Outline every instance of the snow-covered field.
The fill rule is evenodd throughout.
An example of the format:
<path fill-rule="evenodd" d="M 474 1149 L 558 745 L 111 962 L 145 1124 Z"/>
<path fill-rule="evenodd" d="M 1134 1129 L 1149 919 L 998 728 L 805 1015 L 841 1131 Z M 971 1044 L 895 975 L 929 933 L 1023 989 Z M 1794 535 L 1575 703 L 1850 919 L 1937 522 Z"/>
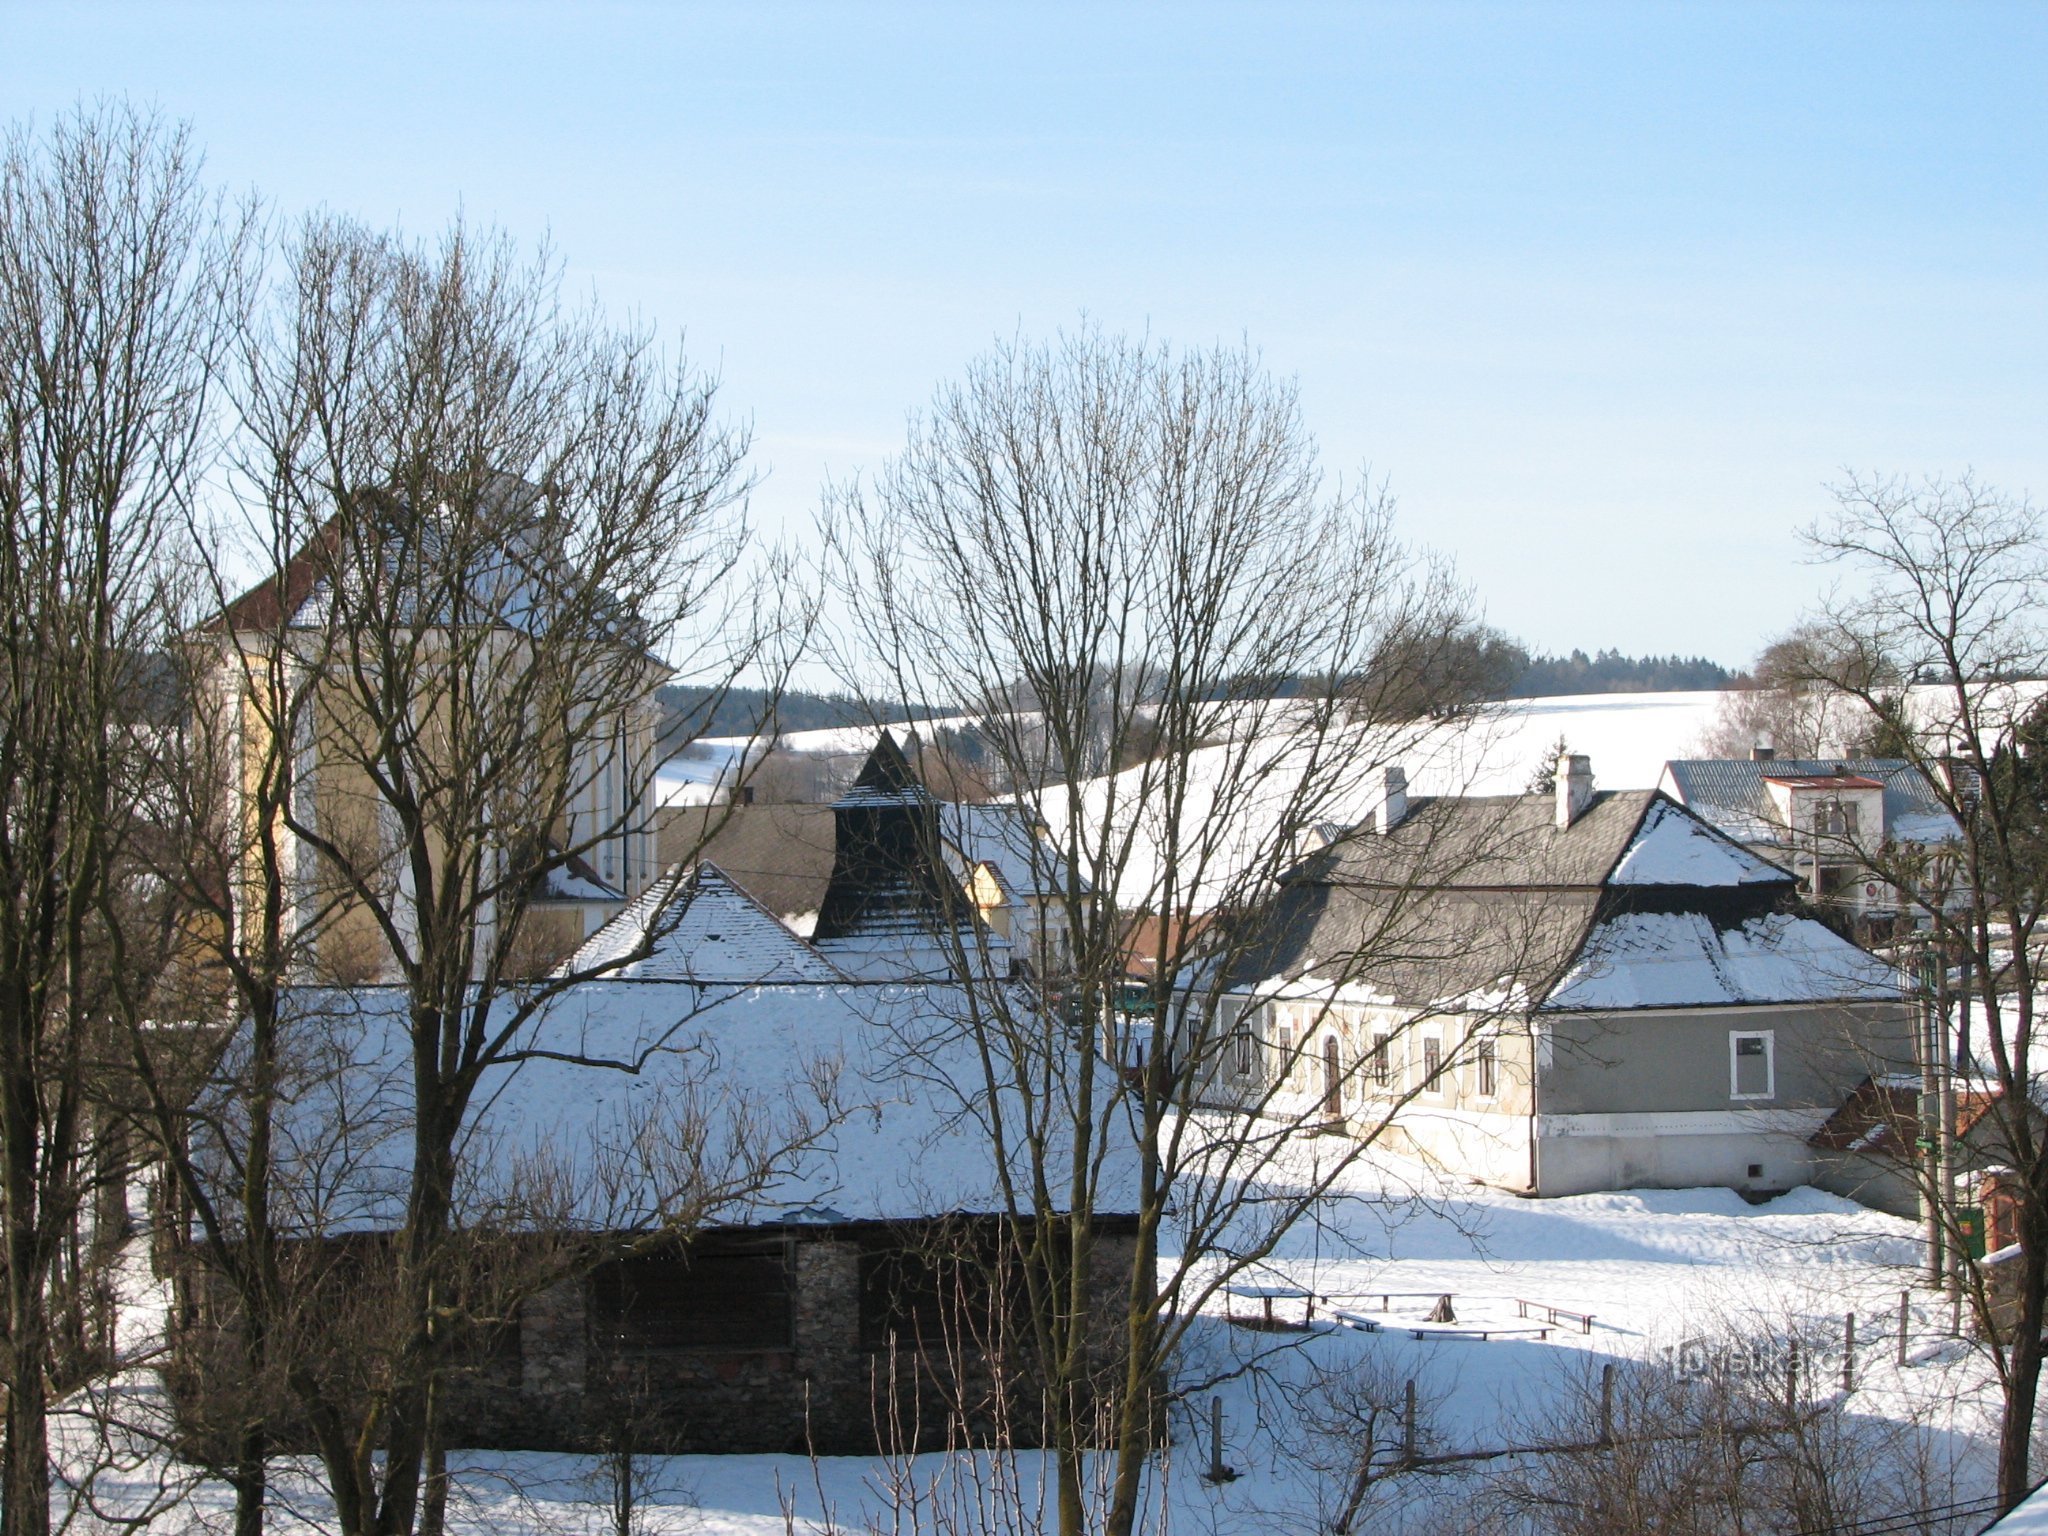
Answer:
<path fill-rule="evenodd" d="M 1807 1188 L 1754 1207 L 1727 1190 L 1640 1191 L 1538 1201 L 1441 1183 L 1420 1167 L 1388 1158 L 1355 1171 L 1316 1223 L 1301 1225 L 1257 1281 L 1315 1291 L 1323 1300 L 1309 1331 L 1268 1332 L 1233 1326 L 1216 1314 L 1198 1322 L 1180 1366 L 1184 1384 L 1202 1383 L 1158 1468 L 1157 1490 L 1172 1530 L 1316 1531 L 1341 1493 L 1339 1474 L 1315 1469 L 1334 1443 L 1303 1421 L 1303 1392 L 1318 1382 L 1417 1383 L 1422 1448 L 1435 1453 L 1519 1444 L 1611 1361 L 1663 1370 L 1731 1341 L 1770 1362 L 1790 1327 L 1815 1347 L 1815 1400 L 1839 1394 L 1844 1314 L 1857 1313 L 1859 1346 L 1850 1412 L 1883 1420 L 1920 1419 L 1944 1488 L 1981 1493 L 1994 1394 L 1983 1358 L 1947 1336 L 1948 1306 L 1929 1291 L 1915 1289 L 1907 1367 L 1895 1364 L 1899 1291 L 1910 1283 L 1916 1249 L 1910 1224 Z M 717 1536 L 766 1536 L 834 1520 L 840 1529 L 910 1530 L 967 1487 L 995 1482 L 986 1463 L 749 1456 L 652 1459 L 645 1468 L 645 1528 Z M 463 1531 L 547 1533 L 606 1529 L 603 1484 L 592 1461 L 568 1455 L 458 1455 L 450 1525 Z M 153 1458 L 99 1485 L 103 1502 L 132 1510 L 169 1485 L 177 1502 L 157 1529 L 221 1529 L 230 1503 L 219 1486 L 182 1484 L 175 1467 Z M 1444 1500 L 1461 1496 L 1458 1477 L 1412 1472 L 1376 1486 L 1362 1530 L 1445 1529 Z M 1588 1333 L 1569 1321 L 1546 1337 L 1410 1337 L 1437 1293 L 1450 1294 L 1461 1325 L 1526 1327 L 1517 1299 L 1593 1314 Z M 328 1527 L 314 1478 L 282 1468 L 279 1529 Z M 1211 1398 L 1223 1403 L 1223 1460 L 1240 1475 L 1217 1485 L 1204 1479 Z M 141 1345 L 157 1309 L 138 1273 L 127 1342 Z M 1375 1334 L 1326 1320 L 1332 1306 L 1389 1323 Z M 1004 1474 L 1031 1482 L 1043 1468 L 1030 1456 Z M 1329 1144 L 1303 1138 L 1300 1159 L 1326 1157 Z M 902 1518 L 911 1493 L 925 1502 L 916 1521 Z M 1301 1304 L 1281 1300 L 1278 1315 L 1296 1319 Z M 68 1431 L 82 1461 L 83 1433 L 74 1421 Z M 1239 1298 L 1231 1306 L 1249 1316 L 1262 1304 Z"/>

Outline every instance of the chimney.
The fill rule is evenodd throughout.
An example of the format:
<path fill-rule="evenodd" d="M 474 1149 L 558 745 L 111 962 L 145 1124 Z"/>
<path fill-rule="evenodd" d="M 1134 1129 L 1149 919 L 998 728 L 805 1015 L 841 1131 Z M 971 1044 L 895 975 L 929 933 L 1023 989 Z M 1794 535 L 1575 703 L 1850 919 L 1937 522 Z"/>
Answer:
<path fill-rule="evenodd" d="M 1750 756 L 1752 761 L 1761 762 L 1769 762 L 1773 760 L 1775 755 L 1774 747 L 1767 742 L 1759 741 L 1753 745 Z"/>
<path fill-rule="evenodd" d="M 1405 770 L 1399 766 L 1390 766 L 1383 771 L 1383 801 L 1380 818 L 1380 829 L 1383 834 L 1391 831 L 1404 819 L 1408 809 L 1407 788 Z"/>
<path fill-rule="evenodd" d="M 1569 828 L 1589 805 L 1593 794 L 1593 779 L 1589 756 L 1566 753 L 1559 756 L 1555 773 L 1556 825 L 1561 830 Z"/>

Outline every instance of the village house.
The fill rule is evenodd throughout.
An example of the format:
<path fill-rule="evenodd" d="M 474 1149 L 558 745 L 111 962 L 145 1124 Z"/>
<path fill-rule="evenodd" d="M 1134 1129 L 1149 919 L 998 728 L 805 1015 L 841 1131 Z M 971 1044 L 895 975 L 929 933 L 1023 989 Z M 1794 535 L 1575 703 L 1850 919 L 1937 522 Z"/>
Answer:
<path fill-rule="evenodd" d="M 499 1209 L 522 1180 L 574 1194 L 552 1229 L 531 1234 L 567 1273 L 515 1302 L 478 1340 L 446 1388 L 446 1431 L 451 1444 L 546 1450 L 591 1449 L 625 1412 L 641 1447 L 666 1451 L 863 1453 L 1003 1438 L 1028 1445 L 1037 1433 L 1012 1250 L 1015 1233 L 986 1129 L 972 1108 L 983 1091 L 979 1063 L 956 1029 L 960 1009 L 951 984 L 854 981 L 707 863 L 666 876 L 565 962 L 564 975 L 614 966 L 604 979 L 572 984 L 537 1017 L 511 1062 L 491 1070 L 479 1094 L 466 1208 Z M 300 1084 L 287 1113 L 296 1146 L 307 1149 L 336 1126 L 349 1126 L 351 1170 L 310 1208 L 298 1240 L 337 1246 L 379 1241 L 401 1209 L 405 1167 L 403 999 L 392 988 L 325 994 L 324 1048 L 346 1064 Z M 1109 1169 L 1091 1271 L 1108 1317 L 1139 1261 L 1133 1169 Z M 191 1384 L 232 1321 L 206 1304 L 203 1286 L 192 1298 L 171 1380 Z M 663 1223 L 697 1196 L 677 1171 L 694 1168 L 699 1179 L 740 1178 L 699 1226 L 666 1238 Z M 705 1159 L 647 1152 L 702 1137 Z M 735 1146 L 759 1168 L 720 1168 Z M 1102 1070 L 1079 1052 L 1076 1070 Z"/>
<path fill-rule="evenodd" d="M 1387 1141 L 1459 1175 L 1536 1196 L 1647 1186 L 1726 1185 L 1758 1196 L 1809 1181 L 1815 1165 L 1808 1138 L 1870 1073 L 1911 1064 L 1911 1021 L 1891 969 L 1799 909 L 1797 877 L 1752 853 L 1659 791 L 1595 792 L 1587 758 L 1565 755 L 1551 795 L 1415 798 L 1393 794 L 1378 817 L 1303 860 L 1220 978 L 1222 1023 L 1234 1038 L 1213 1088 L 1217 1098 L 1345 1131 L 1388 1126 Z"/>
<path fill-rule="evenodd" d="M 1684 759 L 1667 761 L 1658 784 L 1663 792 L 1754 853 L 1795 873 L 1808 899 L 1825 904 L 1857 921 L 1865 934 L 1874 936 L 1906 909 L 1900 891 L 1870 867 L 1873 854 L 1893 844 L 1932 847 L 1959 837 L 1959 829 L 1920 769 L 1902 759 L 1779 759 L 1760 746 L 1749 759 Z"/>

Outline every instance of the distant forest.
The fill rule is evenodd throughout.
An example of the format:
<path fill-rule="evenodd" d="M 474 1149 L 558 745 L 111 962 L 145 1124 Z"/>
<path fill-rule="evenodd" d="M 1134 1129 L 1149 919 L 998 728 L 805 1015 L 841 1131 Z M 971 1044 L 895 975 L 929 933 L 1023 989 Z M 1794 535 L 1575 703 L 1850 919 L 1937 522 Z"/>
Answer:
<path fill-rule="evenodd" d="M 764 717 L 772 699 L 767 689 L 729 688 L 704 719 L 709 693 L 701 687 L 670 686 L 659 689 L 658 700 L 662 710 L 662 732 L 666 739 L 752 735 Z M 888 723 L 908 719 L 911 711 L 893 703 L 875 708 L 848 695 L 791 690 L 783 692 L 775 705 L 778 731 L 784 733 L 867 724 L 879 718 Z"/>
<path fill-rule="evenodd" d="M 1576 648 L 1567 655 L 1533 654 L 1516 642 L 1494 634 L 1481 642 L 1484 674 L 1495 681 L 1488 691 L 1502 698 L 1527 698 L 1553 695 L 1721 689 L 1738 685 L 1740 674 L 1706 658 L 1674 655 L 1634 657 L 1609 648 L 1590 654 Z M 771 701 L 766 689 L 730 688 L 705 721 L 700 718 L 708 700 L 704 689 L 671 685 L 660 690 L 664 737 L 669 740 L 746 735 L 755 731 Z M 848 695 L 791 690 L 782 694 L 777 706 L 778 730 L 783 733 L 909 720 L 914 712 L 894 702 L 873 708 Z"/>
<path fill-rule="evenodd" d="M 1504 669 L 1511 678 L 1504 697 L 1525 698 L 1567 694 L 1725 689 L 1736 684 L 1738 674 L 1704 657 L 1656 656 L 1631 657 L 1614 650 L 1601 650 L 1590 656 L 1575 648 L 1568 656 L 1532 655 L 1514 642 L 1504 642 L 1510 667 Z"/>

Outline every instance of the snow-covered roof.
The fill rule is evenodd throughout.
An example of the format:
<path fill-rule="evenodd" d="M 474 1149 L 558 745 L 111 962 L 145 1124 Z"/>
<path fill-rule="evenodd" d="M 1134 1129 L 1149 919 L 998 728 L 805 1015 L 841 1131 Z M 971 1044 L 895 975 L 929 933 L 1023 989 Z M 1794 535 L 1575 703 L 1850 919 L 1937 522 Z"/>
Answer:
<path fill-rule="evenodd" d="M 600 876 L 584 858 L 571 854 L 565 863 L 553 866 L 544 873 L 538 895 L 538 900 L 582 903 L 607 903 L 623 901 L 625 894 Z"/>
<path fill-rule="evenodd" d="M 677 869 L 662 877 L 582 945 L 557 973 L 564 975 L 601 970 L 611 979 L 748 984 L 830 983 L 841 978 L 825 960 L 710 863 L 701 862 L 688 871 Z"/>
<path fill-rule="evenodd" d="M 1783 883 L 1795 877 L 1749 852 L 1723 833 L 1669 801 L 1661 798 L 1652 801 L 1637 831 L 1607 880 L 1610 885 L 1704 887 Z"/>
<path fill-rule="evenodd" d="M 462 1153 L 462 1210 L 475 1219 L 532 1220 L 531 1212 L 503 1206 L 524 1190 L 546 1189 L 580 1229 L 629 1230 L 659 1221 L 691 1176 L 719 1177 L 762 1150 L 783 1149 L 755 1188 L 714 1213 L 713 1225 L 816 1221 L 824 1208 L 849 1222 L 1004 1211 L 1000 1172 L 982 1110 L 990 1098 L 960 992 L 947 986 L 706 986 L 689 982 L 595 981 L 569 986 L 521 1031 L 516 1058 L 486 1070 L 479 1084 Z M 410 1169 L 411 1056 L 404 989 L 299 989 L 287 1039 L 296 1063 L 280 1114 L 280 1221 L 291 1231 L 333 1233 L 389 1227 L 401 1214 Z M 1132 1210 L 1136 1149 L 1112 1150 L 1096 1208 L 1109 1213 Z M 1089 1052 L 1069 1055 L 1075 1074 L 1108 1071 Z M 218 1163 L 201 1132 L 197 1155 Z"/>
<path fill-rule="evenodd" d="M 2048 1483 L 2044 1483 L 2005 1515 L 1983 1528 L 1982 1536 L 2048 1536 Z"/>
<path fill-rule="evenodd" d="M 1263 937 L 1230 967 L 1232 988 L 1257 992 L 1279 977 L 1297 985 L 1364 982 L 1417 1006 L 1462 1007 L 1477 996 L 1545 1012 L 1889 1000 L 1899 995 L 1891 969 L 1814 919 L 1772 910 L 1796 877 L 1739 847 L 1682 806 L 1652 791 L 1600 792 L 1568 827 L 1557 827 L 1552 796 L 1442 798 L 1413 801 L 1409 816 L 1389 833 L 1354 837 L 1303 862 L 1264 921 Z"/>
<path fill-rule="evenodd" d="M 1027 809 L 1012 802 L 977 804 L 945 802 L 939 805 L 940 834 L 950 849 L 968 865 L 988 865 L 1012 900 L 1029 900 L 1041 894 L 1055 894 L 1065 885 L 1066 863 L 1052 843 L 1039 833 L 1037 822 Z"/>
<path fill-rule="evenodd" d="M 1542 1002 L 1543 1011 L 1612 1011 L 1754 1004 L 1897 1000 L 1900 987 L 1892 969 L 1813 919 L 1786 913 L 1766 913 L 1731 925 L 1694 912 L 1622 912 L 1597 922 L 1567 973 Z"/>

